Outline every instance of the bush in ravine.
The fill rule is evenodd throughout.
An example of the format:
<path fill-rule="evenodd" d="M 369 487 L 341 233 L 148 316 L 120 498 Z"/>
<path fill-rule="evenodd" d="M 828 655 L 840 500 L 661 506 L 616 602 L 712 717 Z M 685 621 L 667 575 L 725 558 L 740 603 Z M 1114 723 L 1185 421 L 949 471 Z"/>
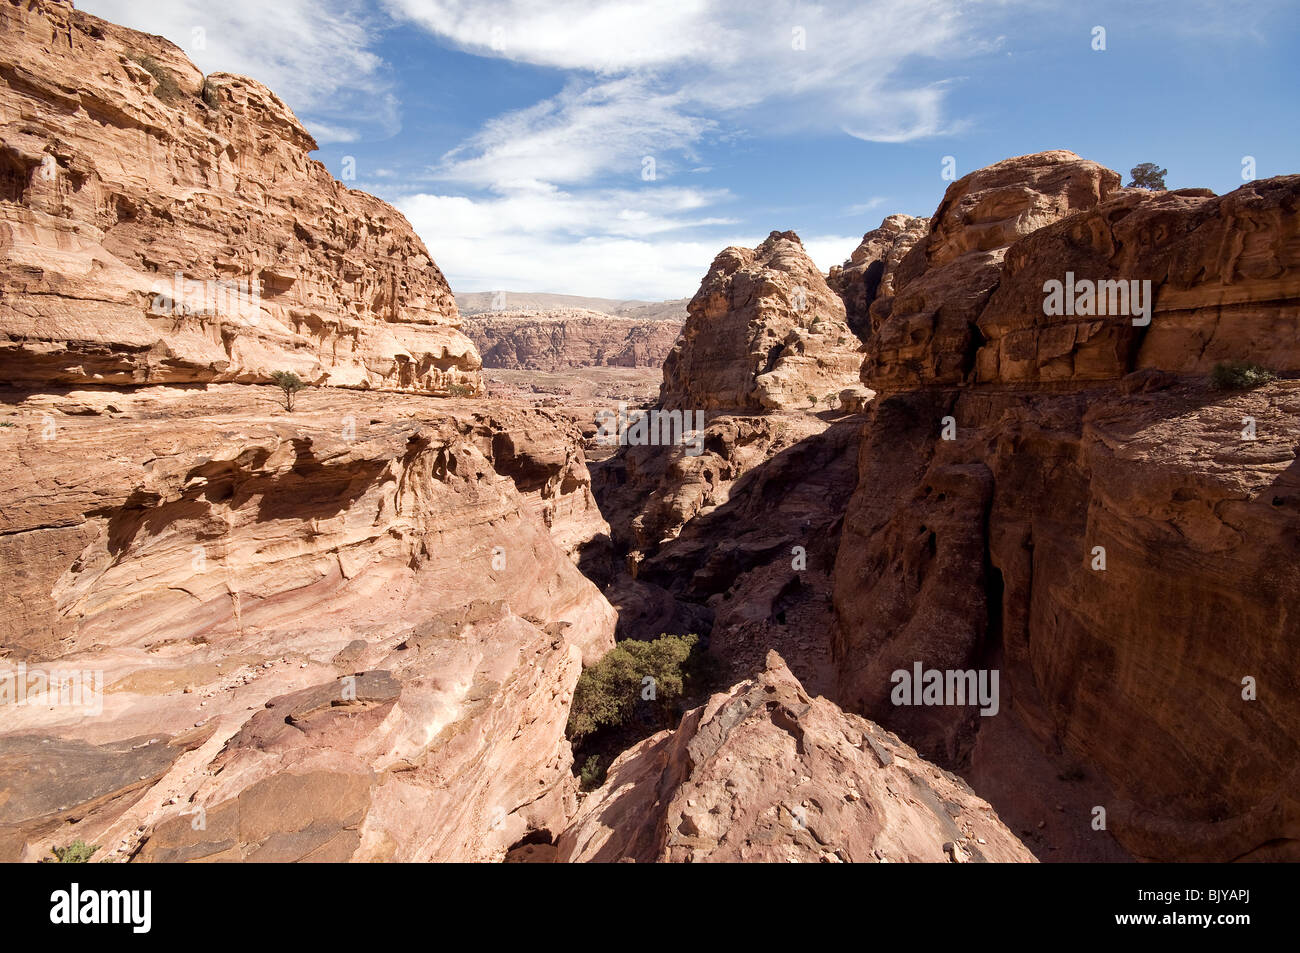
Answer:
<path fill-rule="evenodd" d="M 599 755 L 592 755 L 586 759 L 580 774 L 580 788 L 584 791 L 590 791 L 600 786 L 604 783 L 606 772 Z"/>
<path fill-rule="evenodd" d="M 64 847 L 54 847 L 50 849 L 54 859 L 50 859 L 44 862 L 55 863 L 88 863 L 93 854 L 100 849 L 98 845 L 92 846 L 79 839 Z"/>
<path fill-rule="evenodd" d="M 1276 375 L 1270 371 L 1255 363 L 1234 361 L 1232 362 L 1221 362 L 1215 365 L 1212 371 L 1211 380 L 1213 388 L 1217 390 L 1242 390 L 1257 387 L 1276 379 Z"/>
<path fill-rule="evenodd" d="M 600 729 L 617 729 L 629 724 L 640 710 L 649 714 L 657 728 L 669 727 L 678 714 L 678 703 L 687 692 L 693 673 L 698 636 L 692 635 L 665 635 L 650 641 L 629 639 L 621 642 L 597 663 L 582 672 L 575 689 L 566 735 L 573 741 L 581 742 Z"/>

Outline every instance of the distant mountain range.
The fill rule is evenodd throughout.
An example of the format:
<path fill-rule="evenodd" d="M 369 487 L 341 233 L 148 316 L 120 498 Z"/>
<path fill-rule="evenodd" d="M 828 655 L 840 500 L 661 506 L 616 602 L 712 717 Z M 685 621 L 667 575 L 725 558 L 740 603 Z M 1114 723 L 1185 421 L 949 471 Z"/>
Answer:
<path fill-rule="evenodd" d="M 541 311 L 583 309 L 620 317 L 634 318 L 645 321 L 684 320 L 687 314 L 686 307 L 690 299 L 686 298 L 658 302 L 587 297 L 573 295 L 506 291 L 455 294 L 456 303 L 461 314 L 467 316 L 491 312 L 514 311 Z"/>

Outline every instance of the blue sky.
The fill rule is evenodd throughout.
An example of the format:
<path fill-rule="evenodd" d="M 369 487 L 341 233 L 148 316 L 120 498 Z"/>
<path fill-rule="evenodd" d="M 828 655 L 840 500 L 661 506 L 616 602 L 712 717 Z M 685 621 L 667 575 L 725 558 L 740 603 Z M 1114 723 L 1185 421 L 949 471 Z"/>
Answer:
<path fill-rule="evenodd" d="M 1258 177 L 1300 172 L 1296 98 L 1300 67 L 1300 13 L 1294 0 L 1076 2 L 1049 0 L 884 0 L 816 4 L 789 0 L 614 2 L 599 0 L 221 0 L 79 0 L 83 10 L 172 39 L 204 70 L 237 72 L 262 80 L 287 102 L 322 144 L 317 156 L 336 175 L 395 204 L 408 216 L 456 291 L 540 291 L 655 300 L 692 295 L 714 255 L 728 244 L 754 244 L 773 229 L 795 229 L 823 270 L 847 257 L 865 232 L 893 212 L 931 215 L 948 184 L 941 176 L 944 156 L 953 156 L 958 176 L 1008 156 L 1064 147 L 1122 172 L 1145 160 L 1168 168 L 1168 187 L 1206 186 L 1222 193 L 1242 185 L 1243 157 L 1254 157 Z"/>

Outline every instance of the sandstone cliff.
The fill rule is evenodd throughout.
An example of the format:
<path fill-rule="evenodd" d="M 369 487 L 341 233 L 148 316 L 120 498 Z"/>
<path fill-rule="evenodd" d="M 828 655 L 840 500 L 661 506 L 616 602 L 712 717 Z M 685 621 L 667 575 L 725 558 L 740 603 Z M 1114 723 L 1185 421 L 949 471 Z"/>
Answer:
<path fill-rule="evenodd" d="M 862 718 L 843 712 L 824 698 L 809 696 L 774 651 L 757 677 L 712 697 L 705 706 L 685 714 L 677 730 L 656 735 L 619 756 L 600 791 L 588 797 L 558 843 L 557 859 L 564 861 L 771 862 L 1030 862 L 1034 858 L 960 778 L 929 765 L 899 739 Z"/>
<path fill-rule="evenodd" d="M 1118 175 L 1064 152 L 1003 161 L 951 185 L 931 228 L 897 269 L 895 296 L 873 302 L 863 381 L 883 394 L 868 407 L 859 461 L 858 488 L 848 507 L 835 567 L 837 701 L 880 721 L 946 764 L 964 764 L 977 789 L 997 785 L 1007 758 L 990 744 L 990 725 L 967 709 L 897 707 L 890 702 L 890 672 L 919 662 L 937 669 L 1000 668 L 1004 715 L 1024 725 L 1045 751 L 1060 751 L 1111 788 L 1101 799 L 1112 834 L 1136 857 L 1186 860 L 1295 859 L 1300 837 L 1294 776 L 1300 725 L 1293 619 L 1300 592 L 1295 553 L 1300 531 L 1300 485 L 1295 456 L 1300 389 L 1287 379 L 1242 392 L 1214 390 L 1208 374 L 1220 360 L 1254 361 L 1283 376 L 1300 374 L 1300 176 L 1253 182 L 1220 199 L 1203 190 L 1152 193 L 1118 189 Z M 1151 281 L 1150 324 L 1132 314 L 1045 315 L 1045 282 L 1066 280 L 1067 271 L 1082 279 Z M 1041 809 L 1011 795 L 999 812 L 1029 823 Z M 1087 828 L 1086 805 L 1065 822 Z"/>
<path fill-rule="evenodd" d="M 76 837 L 104 846 L 109 859 L 494 859 L 532 830 L 559 831 L 572 810 L 575 785 L 564 727 L 582 658 L 593 661 L 613 644 L 614 611 L 573 565 L 574 547 L 607 529 L 591 498 L 576 427 L 547 414 L 502 408 L 487 414 L 461 403 L 322 390 L 306 393 L 292 418 L 279 411 L 270 389 L 225 384 L 201 392 L 151 387 L 132 394 L 36 395 L 17 405 L 0 434 L 6 458 L 20 460 L 28 482 L 9 482 L 0 506 L 4 564 L 18 568 L 4 592 L 2 645 L 9 674 L 22 662 L 31 670 L 98 674 L 103 712 L 91 718 L 77 705 L 29 703 L 8 708 L 0 736 L 0 857 L 29 860 Z"/>
<path fill-rule="evenodd" d="M 793 232 L 774 232 L 756 249 L 728 248 L 718 255 L 692 301 L 682 337 L 665 361 L 660 401 L 665 407 L 757 413 L 782 408 L 808 408 L 824 402 L 855 382 L 861 361 L 857 341 L 845 322 L 844 304 L 829 287 Z"/>
<path fill-rule="evenodd" d="M 842 266 L 832 266 L 826 282 L 841 298 L 845 305 L 847 322 L 856 335 L 865 341 L 870 332 L 870 307 L 877 298 L 892 297 L 895 292 L 895 276 L 902 260 L 915 244 L 928 233 L 930 222 L 925 219 L 903 215 L 892 215 L 885 218 L 879 227 L 865 234 L 861 243 Z"/>
<path fill-rule="evenodd" d="M 478 355 L 458 329 L 456 305 L 445 280 L 405 218 L 379 199 L 345 188 L 308 154 L 317 146 L 285 104 L 257 81 L 222 73 L 204 77 L 173 44 L 84 14 L 57 0 L 0 4 L 0 276 L 0 381 L 27 386 L 262 381 L 279 369 L 320 384 L 422 393 L 477 393 L 481 386 Z"/>
<path fill-rule="evenodd" d="M 481 354 L 484 367 L 552 371 L 575 367 L 607 366 L 630 367 L 660 367 L 681 332 L 681 322 L 668 320 L 645 322 L 582 310 L 529 311 L 491 312 L 470 318 L 462 328 Z"/>
<path fill-rule="evenodd" d="M 1077 211 L 1091 208 L 1120 189 L 1119 174 L 1067 152 L 1058 151 L 1005 160 L 953 182 L 931 221 L 929 234 L 918 240 L 894 270 L 894 296 L 877 298 L 870 306 L 870 330 L 861 380 L 876 391 L 903 389 L 921 384 L 960 384 L 970 372 L 975 352 L 984 343 L 975 323 L 999 281 L 1003 259 L 1014 241 Z"/>

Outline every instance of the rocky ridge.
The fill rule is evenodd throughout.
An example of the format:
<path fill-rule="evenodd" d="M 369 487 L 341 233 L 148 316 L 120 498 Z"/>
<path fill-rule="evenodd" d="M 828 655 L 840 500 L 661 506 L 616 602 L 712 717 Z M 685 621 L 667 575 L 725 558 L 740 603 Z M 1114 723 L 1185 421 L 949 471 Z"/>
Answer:
<path fill-rule="evenodd" d="M 0 855 L 9 860 L 38 858 L 51 844 L 77 838 L 102 845 L 112 859 L 406 860 L 493 859 L 531 831 L 562 829 L 577 790 L 563 728 L 583 657 L 592 662 L 613 645 L 614 611 L 574 566 L 577 545 L 607 531 L 591 495 L 575 426 L 546 412 L 490 411 L 461 403 L 324 390 L 307 393 L 292 417 L 277 410 L 271 389 L 226 385 L 188 394 L 169 388 L 71 395 L 85 410 L 66 416 L 67 398 L 32 396 L 14 406 L 0 437 L 31 479 L 0 498 L 4 562 L 22 568 L 5 594 L 3 646 L 8 666 L 98 675 L 103 712 L 90 718 L 76 706 L 23 704 L 7 713 L 0 744 L 6 752 L 0 825 Z"/>
<path fill-rule="evenodd" d="M 577 367 L 606 366 L 629 367 L 660 367 L 681 332 L 681 323 L 669 320 L 647 322 L 578 309 L 541 311 L 531 310 L 481 313 L 467 320 L 463 330 L 476 346 L 486 368 L 521 369 L 551 371 Z"/>
<path fill-rule="evenodd" d="M 875 300 L 862 381 L 881 394 L 867 409 L 856 490 L 847 509 L 834 571 L 836 700 L 898 732 L 945 764 L 961 766 L 978 791 L 993 784 L 1004 758 L 988 747 L 989 730 L 979 717 L 948 708 L 900 708 L 890 703 L 890 673 L 920 660 L 930 669 L 1000 668 L 1005 710 L 1047 751 L 1058 750 L 1108 786 L 1109 830 L 1132 855 L 1150 859 L 1276 859 L 1295 856 L 1293 752 L 1300 716 L 1288 633 L 1300 583 L 1290 558 L 1297 538 L 1296 383 L 1286 379 L 1241 392 L 1215 390 L 1209 372 L 1221 361 L 1255 362 L 1284 377 L 1297 375 L 1300 176 L 1254 181 L 1221 198 L 1203 189 L 1155 193 L 1118 189 L 1119 176 L 1066 152 L 1004 160 L 953 183 L 923 239 L 898 267 L 895 297 Z M 1045 282 L 1150 280 L 1151 314 L 1045 314 Z M 1003 816 L 1030 826 L 1035 807 L 998 800 Z M 1265 705 L 1243 697 L 1246 676 L 1269 688 Z"/>
<path fill-rule="evenodd" d="M 0 4 L 0 140 L 0 381 L 31 387 L 265 381 L 282 369 L 316 384 L 417 393 L 471 395 L 481 391 L 478 354 L 459 328 L 456 303 L 441 272 L 401 214 L 377 198 L 346 188 L 309 154 L 317 145 L 285 104 L 257 81 L 226 74 L 203 75 L 174 44 L 85 14 L 58 0 Z"/>
<path fill-rule="evenodd" d="M 667 409 L 719 410 L 753 414 L 775 409 L 809 408 L 838 398 L 839 392 L 856 381 L 860 364 L 859 343 L 846 324 L 843 302 L 829 287 L 793 232 L 773 232 L 755 249 L 727 248 L 717 256 L 691 303 L 681 338 L 665 361 L 660 403 Z"/>

